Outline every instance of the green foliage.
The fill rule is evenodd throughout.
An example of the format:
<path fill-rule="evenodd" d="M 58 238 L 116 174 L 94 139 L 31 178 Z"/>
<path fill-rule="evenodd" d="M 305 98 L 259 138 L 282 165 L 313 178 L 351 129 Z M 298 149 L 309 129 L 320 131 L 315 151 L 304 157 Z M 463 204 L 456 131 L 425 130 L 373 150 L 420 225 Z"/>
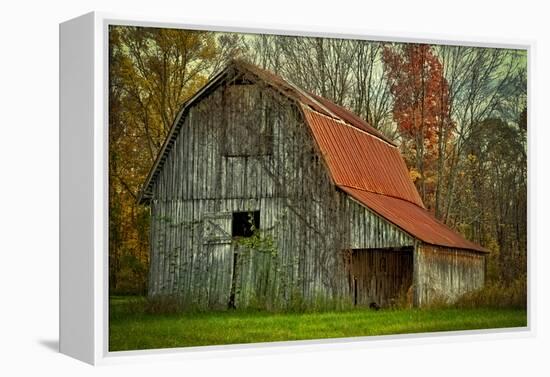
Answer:
<path fill-rule="evenodd" d="M 126 249 L 123 249 L 119 258 L 119 267 L 117 273 L 117 286 L 112 288 L 112 293 L 117 294 L 134 294 L 137 292 L 143 295 L 146 291 L 146 280 L 148 269 L 148 264 L 137 256 L 132 252 Z"/>
<path fill-rule="evenodd" d="M 454 309 L 450 308 L 434 309 L 382 310 L 378 311 L 357 309 L 337 312 L 332 311 L 300 313 L 270 313 L 263 311 L 232 311 L 208 313 L 188 312 L 181 314 L 151 314 L 139 309 L 139 300 L 124 298 L 111 298 L 111 309 L 109 347 L 110 351 L 228 344 L 350 337 L 478 329 L 520 327 L 527 326 L 526 310 L 517 309 L 489 309 L 485 308 L 465 309 Z M 128 301 L 133 301 L 133 305 L 128 307 Z"/>
<path fill-rule="evenodd" d="M 163 296 L 147 297 L 143 304 L 143 311 L 148 314 L 156 315 L 161 314 L 171 314 L 180 313 L 184 311 L 185 307 L 180 297 L 169 295 L 165 295 Z"/>
<path fill-rule="evenodd" d="M 142 315 L 142 314 L 155 316 L 172 315 L 176 315 L 205 312 L 205 310 L 184 302 L 180 296 L 174 295 L 158 295 L 153 297 L 143 296 L 115 296 L 111 297 L 110 317 L 114 319 L 124 318 L 129 315 Z"/>
<path fill-rule="evenodd" d="M 253 235 L 250 237 L 239 237 L 235 239 L 235 243 L 242 247 L 240 250 L 247 251 L 252 250 L 256 252 L 267 254 L 273 257 L 276 257 L 278 252 L 275 241 L 271 235 L 258 229 L 254 229 Z"/>

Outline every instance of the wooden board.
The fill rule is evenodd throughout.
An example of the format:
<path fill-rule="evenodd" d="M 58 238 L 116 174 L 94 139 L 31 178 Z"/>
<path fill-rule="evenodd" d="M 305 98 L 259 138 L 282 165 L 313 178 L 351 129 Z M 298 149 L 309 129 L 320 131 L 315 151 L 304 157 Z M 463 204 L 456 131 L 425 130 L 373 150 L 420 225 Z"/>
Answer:
<path fill-rule="evenodd" d="M 477 253 L 465 250 L 447 248 L 424 244 L 419 244 L 416 250 L 416 256 L 417 280 L 416 284 L 415 305 L 418 306 L 429 304 L 435 301 L 446 301 L 451 302 L 455 300 L 465 293 L 471 291 L 481 288 L 485 282 L 485 262 L 486 255 L 482 253 Z"/>

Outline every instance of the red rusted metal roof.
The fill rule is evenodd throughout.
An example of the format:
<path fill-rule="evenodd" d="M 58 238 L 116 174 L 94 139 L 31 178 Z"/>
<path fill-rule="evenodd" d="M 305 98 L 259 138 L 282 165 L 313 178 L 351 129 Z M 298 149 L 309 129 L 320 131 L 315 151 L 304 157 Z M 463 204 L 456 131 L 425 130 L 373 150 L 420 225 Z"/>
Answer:
<path fill-rule="evenodd" d="M 395 145 L 393 141 L 388 138 L 383 134 L 364 120 L 355 114 L 341 106 L 335 104 L 328 100 L 324 98 L 311 93 L 311 96 L 330 111 L 343 120 L 347 123 L 351 125 L 369 133 L 385 141 L 390 144 Z"/>
<path fill-rule="evenodd" d="M 344 186 L 338 186 L 344 191 L 359 202 L 419 240 L 429 244 L 454 248 L 467 249 L 482 252 L 488 252 L 486 249 L 468 240 L 439 221 L 425 209 L 407 201 L 375 193 Z"/>
<path fill-rule="evenodd" d="M 335 184 L 365 190 L 409 201 L 423 208 L 423 203 L 414 185 L 409 176 L 408 170 L 397 147 L 371 134 L 346 123 L 304 108 L 304 113 L 306 120 L 313 132 L 314 137 L 327 164 Z"/>

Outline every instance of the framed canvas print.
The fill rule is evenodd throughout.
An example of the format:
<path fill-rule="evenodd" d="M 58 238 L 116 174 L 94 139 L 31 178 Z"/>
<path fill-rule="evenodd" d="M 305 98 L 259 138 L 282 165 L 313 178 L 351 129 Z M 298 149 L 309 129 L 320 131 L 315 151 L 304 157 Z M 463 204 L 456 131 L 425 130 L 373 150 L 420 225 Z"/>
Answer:
<path fill-rule="evenodd" d="M 329 34 L 319 30 L 252 30 L 245 26 L 199 25 L 174 21 L 135 19 L 92 13 L 60 24 L 61 154 L 60 351 L 93 364 L 127 356 L 184 355 L 197 350 L 214 355 L 223 351 L 249 352 L 260 347 L 312 347 L 340 342 L 405 341 L 427 335 L 489 336 L 496 332 L 529 331 L 527 157 L 529 44 L 496 44 L 489 41 L 438 41 L 390 36 Z"/>

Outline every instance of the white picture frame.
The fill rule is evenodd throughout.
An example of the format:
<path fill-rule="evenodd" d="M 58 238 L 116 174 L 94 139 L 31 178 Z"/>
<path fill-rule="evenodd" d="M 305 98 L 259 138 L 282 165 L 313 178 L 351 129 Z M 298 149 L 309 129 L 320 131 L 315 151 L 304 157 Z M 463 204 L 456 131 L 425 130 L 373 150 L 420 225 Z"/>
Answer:
<path fill-rule="evenodd" d="M 417 34 L 380 33 L 368 34 L 360 30 L 322 30 L 315 28 L 291 28 L 281 25 L 240 25 L 232 23 L 209 24 L 182 19 L 147 17 L 92 12 L 60 24 L 60 352 L 91 364 L 106 364 L 149 359 L 173 359 L 219 357 L 228 355 L 259 354 L 362 347 L 377 347 L 389 343 L 424 343 L 529 337 L 534 336 L 536 327 L 531 290 L 534 282 L 533 255 L 530 248 L 528 255 L 528 328 L 475 330 L 452 332 L 300 341 L 221 346 L 212 346 L 136 351 L 108 352 L 108 345 L 108 105 L 108 26 L 112 24 L 208 30 L 351 38 L 408 42 L 442 43 L 489 47 L 526 49 L 528 56 L 528 100 L 531 104 L 531 74 L 534 45 L 532 41 L 489 40 L 479 39 L 473 40 Z M 531 159 L 534 133 L 529 115 L 529 151 Z M 528 106 L 530 116 L 533 107 Z"/>

